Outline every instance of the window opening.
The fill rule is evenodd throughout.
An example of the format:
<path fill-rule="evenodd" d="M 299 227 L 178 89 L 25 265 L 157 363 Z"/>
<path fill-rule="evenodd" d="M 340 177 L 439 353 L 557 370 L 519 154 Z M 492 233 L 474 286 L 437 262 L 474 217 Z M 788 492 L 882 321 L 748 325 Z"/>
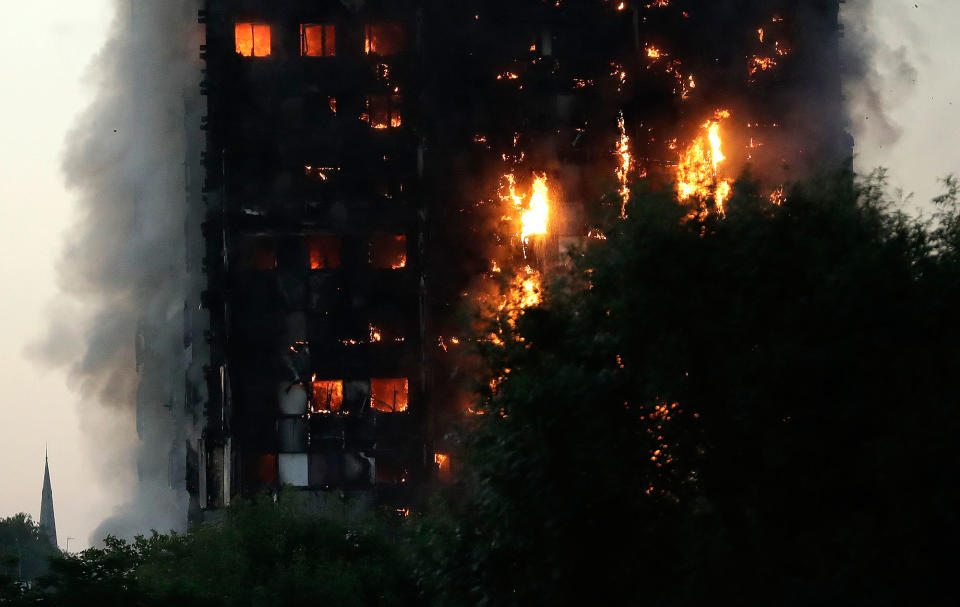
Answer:
<path fill-rule="evenodd" d="M 320 235 L 306 237 L 309 254 L 309 262 L 311 270 L 333 269 L 339 267 L 340 263 L 341 240 L 338 236 Z"/>
<path fill-rule="evenodd" d="M 371 238 L 370 245 L 369 260 L 372 266 L 381 269 L 400 269 L 406 267 L 407 261 L 407 245 L 405 236 L 382 233 L 377 233 Z"/>
<path fill-rule="evenodd" d="M 397 54 L 401 52 L 405 43 L 405 33 L 401 24 L 397 23 L 374 23 L 365 25 L 365 53 L 369 55 L 389 56 Z"/>
<path fill-rule="evenodd" d="M 370 96 L 365 99 L 365 110 L 361 116 L 361 119 L 375 129 L 381 129 L 394 128 L 402 126 L 402 116 L 400 108 L 402 101 L 401 95 L 395 94 L 390 95 L 374 95 Z"/>
<path fill-rule="evenodd" d="M 445 482 L 451 481 L 452 477 L 451 462 L 449 454 L 435 453 L 435 462 L 438 480 Z"/>
<path fill-rule="evenodd" d="M 403 412 L 408 409 L 409 401 L 409 387 L 407 378 L 377 378 L 370 380 L 371 407 L 377 411 L 386 412 Z"/>
<path fill-rule="evenodd" d="M 311 57 L 332 57 L 336 55 L 336 30 L 334 25 L 326 24 L 301 24 L 301 55 Z"/>
<path fill-rule="evenodd" d="M 321 380 L 312 382 L 312 394 L 311 413 L 335 413 L 341 411 L 343 403 L 343 380 Z"/>
<path fill-rule="evenodd" d="M 249 22 L 239 22 L 235 24 L 235 44 L 236 52 L 245 57 L 265 57 L 271 55 L 271 30 L 269 25 Z"/>
<path fill-rule="evenodd" d="M 253 239 L 248 251 L 247 266 L 252 269 L 261 270 L 271 270 L 276 269 L 278 263 L 276 247 L 272 239 L 265 237 L 258 237 Z"/>

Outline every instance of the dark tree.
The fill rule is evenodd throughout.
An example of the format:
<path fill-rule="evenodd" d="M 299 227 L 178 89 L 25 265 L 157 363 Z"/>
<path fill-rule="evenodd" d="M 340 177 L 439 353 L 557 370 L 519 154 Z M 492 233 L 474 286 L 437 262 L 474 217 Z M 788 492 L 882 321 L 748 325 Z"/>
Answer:
<path fill-rule="evenodd" d="M 0 519 L 0 602 L 11 597 L 19 596 L 23 583 L 31 581 L 47 572 L 47 560 L 58 552 L 42 534 L 39 527 L 28 514 L 21 513 L 10 517 Z"/>
<path fill-rule="evenodd" d="M 438 593 L 440 604 L 530 605 L 607 604 L 690 605 L 733 601 L 737 604 L 947 604 L 951 545 L 957 536 L 957 463 L 960 272 L 960 224 L 953 181 L 935 222 L 908 219 L 887 199 L 881 174 L 859 182 L 843 174 L 795 186 L 781 205 L 772 204 L 748 179 L 741 180 L 723 218 L 693 213 L 666 194 L 640 191 L 629 206 L 629 219 L 607 221 L 604 240 L 590 240 L 557 275 L 542 307 L 525 313 L 506 347 L 485 346 L 484 355 L 497 380 L 474 429 L 467 433 L 468 471 L 461 496 L 447 512 L 422 523 L 423 543 L 443 549 L 425 550 L 420 582 Z"/>
<path fill-rule="evenodd" d="M 276 503 L 266 497 L 232 506 L 220 521 L 200 525 L 183 534 L 156 534 L 130 542 L 108 537 L 104 546 L 54 560 L 51 574 L 22 603 L 68 606 L 259 606 L 319 605 L 354 606 L 390 606 L 411 605 L 416 595 L 411 576 L 391 531 L 374 520 L 351 517 L 320 516 L 312 511 L 292 492 Z"/>

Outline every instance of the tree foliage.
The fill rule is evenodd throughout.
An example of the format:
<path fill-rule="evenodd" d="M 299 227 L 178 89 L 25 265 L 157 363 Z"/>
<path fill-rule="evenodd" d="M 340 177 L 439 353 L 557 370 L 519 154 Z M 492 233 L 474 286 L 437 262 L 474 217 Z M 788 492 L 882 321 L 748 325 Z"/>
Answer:
<path fill-rule="evenodd" d="M 48 558 L 58 553 L 28 514 L 21 513 L 16 515 L 0 519 L 0 602 L 19 595 L 25 582 L 35 579 L 46 572 Z"/>
<path fill-rule="evenodd" d="M 562 605 L 618 599 L 630 604 L 689 605 L 728 600 L 743 604 L 807 605 L 828 602 L 871 605 L 947 602 L 949 544 L 956 535 L 957 396 L 960 264 L 956 183 L 939 202 L 941 210 L 932 222 L 907 218 L 887 197 L 882 173 L 856 182 L 850 175 L 829 176 L 793 187 L 781 205 L 772 204 L 748 178 L 738 183 L 724 217 L 692 213 L 667 194 L 637 189 L 626 220 L 607 221 L 604 240 L 590 240 L 557 275 L 543 306 L 521 317 L 513 341 L 484 352 L 498 378 L 483 415 L 466 438 L 469 467 L 464 496 L 448 515 L 423 522 L 425 549 L 418 574 L 443 605 Z"/>
<path fill-rule="evenodd" d="M 129 542 L 109 536 L 102 546 L 53 560 L 51 574 L 19 599 L 24 603 L 61 606 L 114 605 L 127 607 L 168 605 L 201 606 L 285 606 L 303 604 L 350 606 L 394 606 L 411 604 L 416 593 L 392 532 L 374 520 L 321 515 L 312 511 L 306 502 L 293 494 L 284 494 L 278 504 L 267 497 L 244 501 L 226 511 L 222 520 L 197 526 L 182 534 L 154 534 Z"/>

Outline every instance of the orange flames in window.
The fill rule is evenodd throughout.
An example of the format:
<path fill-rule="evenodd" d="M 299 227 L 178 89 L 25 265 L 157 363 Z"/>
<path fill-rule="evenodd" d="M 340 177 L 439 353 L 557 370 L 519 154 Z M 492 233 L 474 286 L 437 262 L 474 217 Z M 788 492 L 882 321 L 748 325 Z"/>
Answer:
<path fill-rule="evenodd" d="M 301 27 L 301 55 L 311 57 L 331 57 L 336 55 L 336 30 L 334 25 L 320 24 L 303 24 Z"/>
<path fill-rule="evenodd" d="M 340 380 L 323 380 L 312 382 L 312 390 L 311 413 L 335 413 L 341 410 L 343 402 L 343 382 Z"/>
<path fill-rule="evenodd" d="M 409 405 L 409 386 L 407 378 L 379 378 L 370 380 L 370 387 L 371 407 L 377 411 L 386 412 L 403 412 L 407 410 Z"/>
<path fill-rule="evenodd" d="M 271 30 L 269 25 L 246 22 L 240 22 L 235 24 L 235 48 L 237 53 L 245 57 L 265 57 L 271 55 Z"/>

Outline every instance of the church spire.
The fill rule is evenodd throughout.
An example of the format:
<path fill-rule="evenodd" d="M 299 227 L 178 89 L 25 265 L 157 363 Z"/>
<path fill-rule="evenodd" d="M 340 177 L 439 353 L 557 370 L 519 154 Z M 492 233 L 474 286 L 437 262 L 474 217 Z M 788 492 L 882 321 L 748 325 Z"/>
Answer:
<path fill-rule="evenodd" d="M 39 522 L 41 533 L 45 535 L 48 540 L 55 549 L 58 545 L 57 540 L 51 482 L 50 478 L 48 457 L 45 448 L 45 466 L 42 493 L 41 509 Z"/>

